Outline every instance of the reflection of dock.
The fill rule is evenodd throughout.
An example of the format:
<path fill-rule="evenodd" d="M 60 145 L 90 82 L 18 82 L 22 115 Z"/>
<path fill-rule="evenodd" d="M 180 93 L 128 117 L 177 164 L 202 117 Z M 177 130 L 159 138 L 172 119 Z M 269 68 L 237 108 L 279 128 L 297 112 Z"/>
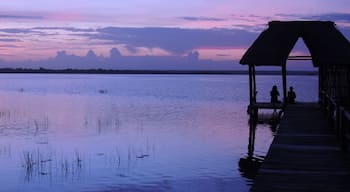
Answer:
<path fill-rule="evenodd" d="M 269 103 L 263 102 L 255 102 L 257 103 L 252 103 L 251 106 L 253 109 L 282 109 L 283 107 L 283 103 L 273 103 L 267 102 Z"/>
<path fill-rule="evenodd" d="M 318 104 L 314 104 L 302 103 L 304 104 L 289 105 L 285 110 L 285 114 L 281 121 L 278 132 L 260 169 L 256 177 L 253 185 L 251 191 L 345 191 L 350 191 L 350 154 L 342 150 L 329 122 L 322 112 Z"/>

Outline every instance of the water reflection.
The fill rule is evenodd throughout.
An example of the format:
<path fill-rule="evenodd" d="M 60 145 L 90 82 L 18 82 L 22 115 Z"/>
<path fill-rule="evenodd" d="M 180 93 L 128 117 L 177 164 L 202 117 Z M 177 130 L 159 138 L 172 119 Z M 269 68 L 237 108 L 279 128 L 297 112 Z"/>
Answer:
<path fill-rule="evenodd" d="M 12 145 L 6 144 L 4 145 L 0 145 L 0 158 L 10 158 L 12 157 L 11 146 Z"/>
<path fill-rule="evenodd" d="M 248 179 L 254 180 L 257 173 L 262 164 L 263 160 L 264 160 L 263 157 L 256 157 L 248 155 L 247 157 L 240 158 L 239 163 L 239 171 L 241 172 L 242 176 Z"/>
<path fill-rule="evenodd" d="M 248 78 L 243 76 L 122 76 L 28 75 L 2 75 L 0 83 L 0 168 L 0 183 L 3 191 L 63 191 L 96 191 L 136 190 L 141 191 L 228 191 L 234 189 L 238 191 L 248 191 L 247 180 L 241 177 L 239 170 L 250 172 L 247 165 L 258 162 L 254 159 L 240 160 L 242 156 L 246 158 L 247 149 L 246 145 L 249 134 L 248 118 L 245 113 Z M 257 127 L 256 132 L 254 158 L 265 154 L 272 137 L 271 130 Z"/>
<path fill-rule="evenodd" d="M 239 167 L 239 171 L 240 171 L 242 176 L 253 181 L 255 178 L 264 160 L 264 156 L 260 155 L 254 153 L 255 147 L 255 140 L 257 136 L 256 131 L 258 127 L 261 129 L 264 128 L 269 128 L 271 132 L 274 136 L 279 126 L 280 120 L 283 114 L 282 110 L 278 111 L 274 110 L 265 110 L 259 113 L 257 119 L 251 116 L 248 122 L 250 129 L 248 145 L 248 150 L 247 155 L 241 158 L 238 163 Z M 258 126 L 260 125 L 265 125 L 267 126 Z"/>
<path fill-rule="evenodd" d="M 239 147 L 244 140 L 240 135 L 246 133 L 243 126 L 238 126 L 244 123 L 244 119 L 237 121 L 233 117 L 239 115 L 241 106 L 224 100 L 193 101 L 184 98 L 188 97 L 163 98 L 159 100 L 159 91 L 155 98 L 142 95 L 131 97 L 112 95 L 113 89 L 107 87 L 103 94 L 98 91 L 93 95 L 77 94 L 53 94 L 49 92 L 43 94 L 31 93 L 27 90 L 20 92 L 2 92 L 1 97 L 3 102 L 0 107 L 0 145 L 5 146 L 1 151 L 1 183 L 6 191 L 15 191 L 20 188 L 29 191 L 62 191 L 62 183 L 67 191 L 79 191 L 84 190 L 95 191 L 107 191 L 111 188 L 161 190 L 171 188 L 183 189 L 177 184 L 182 182 L 185 188 L 201 188 L 194 186 L 193 182 L 201 183 L 216 192 L 215 183 L 222 183 L 226 186 L 237 187 L 247 191 L 246 183 L 240 179 L 230 166 L 240 152 Z M 236 125 L 243 130 L 233 130 L 231 125 Z M 234 151 L 238 154 L 233 156 L 227 151 Z M 7 156 L 10 147 L 12 157 Z M 237 135 L 236 139 L 232 139 L 232 135 Z M 24 182 L 17 182 L 19 177 Z M 9 175 L 4 178 L 4 173 Z"/>
<path fill-rule="evenodd" d="M 268 125 L 268 126 L 271 130 L 272 134 L 275 134 L 279 126 L 281 118 L 282 118 L 284 114 L 283 110 L 279 110 L 269 111 L 267 109 L 267 111 L 259 113 L 259 117 L 258 122 L 260 124 L 264 124 Z"/>

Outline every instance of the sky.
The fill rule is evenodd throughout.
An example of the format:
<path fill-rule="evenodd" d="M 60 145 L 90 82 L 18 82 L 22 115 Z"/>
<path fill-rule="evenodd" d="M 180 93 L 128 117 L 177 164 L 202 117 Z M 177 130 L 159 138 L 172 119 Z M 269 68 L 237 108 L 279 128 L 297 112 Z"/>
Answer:
<path fill-rule="evenodd" d="M 262 30 L 266 29 L 268 22 L 272 20 L 331 20 L 335 22 L 342 33 L 350 40 L 350 3 L 346 0 L 296 0 L 292 1 L 282 0 L 180 0 L 175 1 L 165 0 L 130 0 L 126 1 L 108 0 L 72 0 L 68 1 L 56 0 L 0 0 L 0 63 L 7 63 L 1 66 L 11 66 L 11 62 L 26 67 L 31 67 L 28 61 L 37 62 L 57 58 L 59 51 L 63 51 L 67 57 L 73 55 L 83 58 L 87 57 L 88 51 L 100 58 L 110 58 L 112 48 L 116 48 L 120 56 L 133 58 L 154 57 L 162 58 L 166 57 L 172 60 L 187 59 L 195 53 L 198 60 L 210 60 L 214 62 L 234 61 L 237 63 L 245 51 L 253 42 Z M 301 46 L 294 51 L 300 53 L 304 52 L 305 48 Z"/>

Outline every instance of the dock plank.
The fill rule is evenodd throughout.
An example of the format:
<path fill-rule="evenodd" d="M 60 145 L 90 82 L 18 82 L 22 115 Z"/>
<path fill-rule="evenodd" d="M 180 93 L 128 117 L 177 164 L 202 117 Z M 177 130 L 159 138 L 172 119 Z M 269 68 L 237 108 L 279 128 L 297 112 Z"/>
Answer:
<path fill-rule="evenodd" d="M 318 105 L 314 103 L 302 103 L 288 106 L 285 111 L 285 114 L 281 121 L 278 131 L 271 145 L 264 162 L 258 172 L 251 189 L 252 192 L 270 192 L 277 191 L 281 192 L 298 191 L 350 191 L 350 157 L 349 152 L 342 151 L 336 138 L 326 119 L 323 115 Z"/>

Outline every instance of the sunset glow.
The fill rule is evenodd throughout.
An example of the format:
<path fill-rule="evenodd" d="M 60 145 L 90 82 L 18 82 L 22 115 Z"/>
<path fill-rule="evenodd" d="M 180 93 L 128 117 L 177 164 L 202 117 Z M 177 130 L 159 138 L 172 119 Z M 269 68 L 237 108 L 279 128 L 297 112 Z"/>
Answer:
<path fill-rule="evenodd" d="M 107 0 L 102 2 L 81 0 L 75 0 L 68 4 L 62 1 L 55 0 L 51 1 L 37 0 L 32 1 L 6 0 L 0 2 L 0 60 L 9 61 L 41 60 L 55 57 L 56 52 L 63 50 L 70 54 L 84 56 L 88 50 L 93 50 L 98 55 L 109 56 L 109 50 L 116 47 L 125 56 L 175 56 L 182 57 L 192 51 L 198 51 L 200 59 L 237 61 L 261 31 L 265 29 L 269 20 L 331 20 L 337 23 L 338 27 L 349 40 L 350 28 L 350 7 L 347 1 L 343 0 L 329 1 L 314 0 L 299 2 L 292 1 L 288 2 L 272 0 L 266 1 L 234 1 L 226 0 L 217 2 L 206 0 L 168 2 L 155 0 L 149 1 L 134 0 L 126 2 Z"/>

